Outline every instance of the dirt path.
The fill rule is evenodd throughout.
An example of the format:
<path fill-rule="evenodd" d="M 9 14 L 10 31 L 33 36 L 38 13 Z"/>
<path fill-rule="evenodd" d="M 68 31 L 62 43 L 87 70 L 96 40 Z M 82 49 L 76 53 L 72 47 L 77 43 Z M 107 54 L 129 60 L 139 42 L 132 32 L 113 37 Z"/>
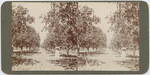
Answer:
<path fill-rule="evenodd" d="M 125 60 L 125 58 L 119 57 L 117 57 L 113 51 L 109 49 L 106 48 L 104 54 L 101 54 L 97 56 L 94 57 L 90 56 L 86 58 L 91 59 L 95 59 L 99 61 L 101 63 L 100 66 L 87 66 L 87 65 L 83 67 L 80 67 L 80 70 L 89 70 L 104 71 L 129 71 L 130 69 L 121 65 L 117 64 L 116 62 L 118 61 Z"/>
<path fill-rule="evenodd" d="M 43 71 L 62 70 L 63 72 L 64 68 L 61 66 L 57 66 L 54 64 L 52 64 L 48 61 L 51 60 L 55 60 L 57 59 L 53 56 L 52 56 L 43 49 L 41 47 L 37 52 L 37 53 L 30 56 L 24 56 L 24 58 L 31 59 L 33 59 L 34 64 L 32 65 L 27 65 L 21 64 L 23 65 L 13 66 L 12 69 L 15 70 L 23 70 L 36 71 L 40 70 Z M 104 54 L 101 54 L 97 56 L 89 57 L 87 58 L 91 59 L 95 59 L 99 61 L 100 62 L 104 62 L 99 66 L 92 66 L 90 67 L 86 65 L 87 66 L 79 67 L 78 71 L 79 70 L 93 70 L 104 71 L 102 70 L 107 71 L 128 71 L 131 69 L 122 66 L 116 63 L 116 61 L 124 60 L 124 58 L 118 57 L 116 57 L 116 56 L 112 50 L 108 49 L 106 49 Z"/>
<path fill-rule="evenodd" d="M 33 62 L 36 61 L 38 62 L 32 65 L 27 65 L 21 64 L 23 65 L 13 66 L 12 69 L 15 70 L 23 70 L 36 71 L 40 70 L 44 71 L 57 70 L 65 70 L 61 67 L 57 67 L 56 65 L 50 63 L 49 61 L 51 58 L 51 60 L 55 58 L 53 57 L 51 57 L 50 54 L 46 53 L 46 50 L 45 50 L 41 48 L 40 48 L 37 53 L 38 54 L 34 54 L 30 56 L 25 56 L 22 58 L 33 59 Z"/>
<path fill-rule="evenodd" d="M 113 51 L 109 49 L 106 49 L 106 54 L 104 55 L 99 56 L 100 60 L 107 63 L 105 63 L 105 64 L 101 66 L 102 70 L 112 70 L 117 71 L 115 70 L 125 71 L 126 69 L 126 71 L 130 70 L 130 69 L 116 63 L 118 61 L 125 60 L 125 58 L 121 57 L 117 57 Z"/>

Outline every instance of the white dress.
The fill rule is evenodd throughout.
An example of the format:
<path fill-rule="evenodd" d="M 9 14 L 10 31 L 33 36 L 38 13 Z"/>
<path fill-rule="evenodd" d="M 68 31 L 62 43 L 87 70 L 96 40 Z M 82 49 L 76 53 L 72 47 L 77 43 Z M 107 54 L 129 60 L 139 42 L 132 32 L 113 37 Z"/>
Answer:
<path fill-rule="evenodd" d="M 122 58 L 126 58 L 126 52 L 124 51 L 120 51 L 122 52 L 121 55 Z"/>
<path fill-rule="evenodd" d="M 58 58 L 60 57 L 60 51 L 56 50 L 55 53 L 55 57 Z"/>

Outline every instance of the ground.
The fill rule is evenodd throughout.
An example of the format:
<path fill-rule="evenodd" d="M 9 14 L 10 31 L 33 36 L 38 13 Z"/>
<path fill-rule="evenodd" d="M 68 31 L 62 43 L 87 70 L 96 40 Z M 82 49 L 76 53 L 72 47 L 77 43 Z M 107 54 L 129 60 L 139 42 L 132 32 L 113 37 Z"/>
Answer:
<path fill-rule="evenodd" d="M 62 56 L 56 58 L 53 54 L 48 51 L 43 49 L 44 48 L 39 48 L 39 49 L 31 51 L 32 52 L 25 52 L 22 54 L 18 53 L 14 53 L 13 57 L 12 58 L 12 70 L 15 71 L 19 71 L 17 70 L 24 71 L 52 71 L 57 70 L 61 71 L 68 70 L 81 70 L 79 71 L 87 70 L 104 71 L 133 71 L 138 70 L 139 65 L 138 64 L 138 60 L 134 58 L 122 56 L 119 54 L 118 54 L 112 50 L 107 48 L 102 51 L 98 53 L 99 52 L 92 52 L 86 56 L 79 56 L 78 58 L 76 57 L 71 56 L 72 58 L 65 56 L 66 57 Z M 137 64 L 135 64 L 135 60 L 136 62 Z"/>

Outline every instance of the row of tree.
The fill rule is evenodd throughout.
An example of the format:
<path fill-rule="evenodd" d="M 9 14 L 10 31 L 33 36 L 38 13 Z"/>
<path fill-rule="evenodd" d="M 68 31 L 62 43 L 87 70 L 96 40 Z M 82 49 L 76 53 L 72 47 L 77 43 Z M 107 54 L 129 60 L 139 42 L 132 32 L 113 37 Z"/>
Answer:
<path fill-rule="evenodd" d="M 106 36 L 102 31 L 102 30 L 94 25 L 100 23 L 100 18 L 95 16 L 93 13 L 94 11 L 93 9 L 86 6 L 81 7 L 79 8 L 78 2 L 55 2 L 51 3 L 51 10 L 45 15 L 40 17 L 43 19 L 43 23 L 45 23 L 45 25 L 44 29 L 49 32 L 42 46 L 46 48 L 55 48 L 56 46 L 63 47 L 61 46 L 66 46 L 67 48 L 67 52 L 69 55 L 69 50 L 71 50 L 76 49 L 79 55 L 80 47 L 86 48 L 89 52 L 89 49 L 90 47 L 97 48 L 101 46 L 102 47 L 106 47 Z"/>
<path fill-rule="evenodd" d="M 28 9 L 21 6 L 16 6 L 18 7 L 13 7 L 12 10 L 12 45 L 13 49 L 14 47 L 18 48 L 18 46 L 21 50 L 22 51 L 23 51 L 23 47 L 29 48 L 29 50 L 33 47 L 39 47 L 40 45 L 40 38 L 39 33 L 37 33 L 35 29 L 31 26 L 28 25 L 34 22 L 34 17 L 32 17 L 27 13 L 29 12 Z"/>
<path fill-rule="evenodd" d="M 118 3 L 117 4 L 117 8 L 118 8 L 116 12 L 114 12 L 112 16 L 108 16 L 109 22 L 110 24 L 111 22 L 111 27 L 110 29 L 114 31 L 114 35 L 112 40 L 110 44 L 111 48 L 116 49 L 117 49 L 117 50 L 122 48 L 124 47 L 130 50 L 133 50 L 135 56 L 135 51 L 138 50 L 139 50 L 139 3 L 137 2 L 120 2 Z"/>
<path fill-rule="evenodd" d="M 67 53 L 69 53 L 69 50 L 77 49 L 79 55 L 80 47 L 85 48 L 89 51 L 89 47 L 95 48 L 102 47 L 106 47 L 106 40 L 107 42 L 106 36 L 102 31 L 102 30 L 94 25 L 100 23 L 100 18 L 95 16 L 93 12 L 95 11 L 93 9 L 86 6 L 79 6 L 78 2 L 52 2 L 50 11 L 45 15 L 40 17 L 44 20 L 41 22 L 45 23 L 44 29 L 49 32 L 42 46 L 45 48 L 54 48 L 57 46 L 61 47 L 65 46 L 67 49 Z M 117 4 L 117 11 L 112 14 L 114 15 L 106 17 L 109 19 L 109 23 L 111 23 L 111 30 L 114 31 L 114 35 L 112 40 L 110 44 L 111 48 L 116 49 L 120 49 L 124 47 L 129 48 L 133 48 L 129 50 L 133 50 L 135 55 L 135 52 L 139 46 L 139 3 L 137 2 L 120 2 L 118 3 Z M 12 9 L 12 43 L 13 47 L 18 47 L 22 49 L 24 47 L 28 48 L 35 47 L 39 47 L 40 45 L 40 37 L 39 35 L 33 27 L 32 27 L 28 25 L 34 22 L 34 17 L 30 16 L 28 13 L 29 11 L 21 6 L 17 7 Z"/>

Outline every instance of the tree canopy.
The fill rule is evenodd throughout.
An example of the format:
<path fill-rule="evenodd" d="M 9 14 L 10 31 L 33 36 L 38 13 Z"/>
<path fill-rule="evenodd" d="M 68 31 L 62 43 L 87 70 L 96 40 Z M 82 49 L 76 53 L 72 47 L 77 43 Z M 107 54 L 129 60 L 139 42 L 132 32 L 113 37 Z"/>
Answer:
<path fill-rule="evenodd" d="M 106 40 L 103 40 L 103 42 L 104 43 L 100 43 L 102 40 L 99 40 L 106 38 L 105 34 L 102 32 L 100 28 L 97 28 L 93 25 L 100 23 L 100 18 L 95 16 L 93 13 L 94 11 L 93 9 L 86 6 L 81 7 L 79 8 L 78 2 L 52 2 L 51 9 L 46 15 L 42 16 L 43 20 L 42 22 L 45 23 L 45 27 L 44 27 L 48 32 L 47 38 L 46 38 L 44 43 L 50 43 L 46 45 L 51 46 L 57 47 L 55 46 L 67 46 L 69 51 L 69 48 L 77 47 L 78 52 L 79 54 L 79 47 L 85 47 L 85 46 L 90 44 L 89 48 L 93 46 L 89 43 L 94 43 L 93 45 L 97 45 L 96 44 L 96 43 L 100 44 L 105 44 Z"/>
<path fill-rule="evenodd" d="M 121 2 L 117 3 L 117 11 L 113 13 L 113 16 L 108 16 L 109 22 L 110 24 L 111 22 L 111 28 L 109 28 L 115 32 L 114 35 L 113 40 L 112 38 L 111 45 L 112 47 L 121 49 L 123 47 L 130 48 L 128 47 L 133 47 L 135 50 L 138 46 L 139 48 L 139 3 L 137 2 Z"/>
<path fill-rule="evenodd" d="M 23 46 L 24 47 L 30 48 L 33 47 L 38 47 L 40 44 L 40 37 L 39 35 L 33 27 L 28 24 L 30 24 L 34 22 L 34 17 L 31 16 L 27 13 L 29 12 L 28 9 L 21 6 L 16 6 L 18 7 L 13 7 L 12 10 L 12 45 L 15 47 L 20 47 L 22 51 Z"/>

